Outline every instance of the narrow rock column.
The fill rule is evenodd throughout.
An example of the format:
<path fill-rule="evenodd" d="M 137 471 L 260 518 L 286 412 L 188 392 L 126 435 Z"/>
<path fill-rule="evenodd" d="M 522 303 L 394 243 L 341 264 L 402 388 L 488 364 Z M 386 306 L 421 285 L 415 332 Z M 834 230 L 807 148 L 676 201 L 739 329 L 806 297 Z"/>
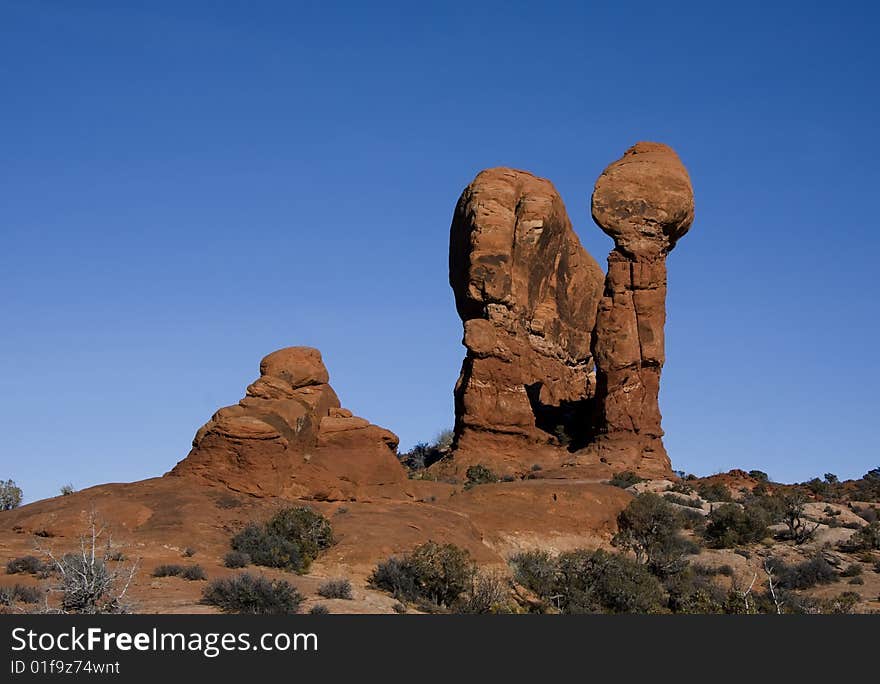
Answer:
<path fill-rule="evenodd" d="M 687 172 L 676 154 L 669 146 L 641 141 L 626 151 L 622 158 L 608 166 L 596 182 L 592 198 L 592 215 L 599 227 L 615 240 L 615 249 L 609 254 L 604 293 L 599 305 L 592 345 L 597 374 L 596 405 L 596 449 L 602 461 L 613 466 L 630 468 L 648 474 L 668 473 L 671 465 L 662 441 L 661 416 L 658 401 L 661 371 L 665 360 L 664 344 L 665 306 L 667 281 L 666 255 L 691 226 L 694 209 L 693 192 Z"/>

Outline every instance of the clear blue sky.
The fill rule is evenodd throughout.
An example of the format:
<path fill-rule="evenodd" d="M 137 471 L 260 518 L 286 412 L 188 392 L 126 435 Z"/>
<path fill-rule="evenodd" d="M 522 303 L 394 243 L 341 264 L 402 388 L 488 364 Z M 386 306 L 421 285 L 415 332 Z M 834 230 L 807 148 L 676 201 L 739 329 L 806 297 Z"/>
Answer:
<path fill-rule="evenodd" d="M 133 480 L 164 473 L 186 454 L 193 434 L 217 407 L 237 402 L 266 352 L 302 343 L 320 348 L 345 406 L 399 434 L 405 448 L 452 424 L 452 389 L 462 360 L 461 330 L 447 282 L 447 230 L 458 193 L 481 168 L 507 164 L 551 178 L 561 192 L 582 242 L 603 266 L 611 243 L 589 219 L 589 196 L 596 176 L 630 144 L 643 138 L 672 144 L 690 169 L 697 199 L 697 221 L 671 257 L 666 367 L 661 398 L 667 446 L 676 467 L 703 474 L 733 467 L 761 468 L 780 480 L 804 479 L 830 471 L 850 478 L 880 464 L 876 441 L 880 376 L 878 289 L 880 150 L 876 3 L 738 2 L 499 3 L 149 2 L 0 0 L 0 476 L 16 479 L 30 500 L 56 494 L 61 485 Z"/>

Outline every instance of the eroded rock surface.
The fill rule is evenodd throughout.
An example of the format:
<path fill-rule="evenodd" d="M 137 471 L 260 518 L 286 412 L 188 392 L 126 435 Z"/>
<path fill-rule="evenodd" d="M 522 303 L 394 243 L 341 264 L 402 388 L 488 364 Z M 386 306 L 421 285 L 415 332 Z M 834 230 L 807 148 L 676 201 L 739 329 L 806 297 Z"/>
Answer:
<path fill-rule="evenodd" d="M 656 143 L 638 143 L 605 170 L 596 182 L 592 198 L 592 214 L 595 221 L 616 243 L 608 258 L 608 270 L 596 320 L 593 349 L 597 372 L 596 399 L 597 407 L 595 449 L 604 463 L 659 474 L 670 470 L 670 462 L 662 441 L 663 434 L 658 399 L 661 372 L 665 361 L 664 330 L 666 314 L 667 254 L 690 228 L 694 214 L 693 192 L 687 172 L 675 152 L 668 146 Z"/>
<path fill-rule="evenodd" d="M 584 250 L 572 228 L 560 196 L 552 184 L 527 172 L 497 167 L 481 172 L 462 194 L 455 209 L 450 235 L 450 281 L 463 325 L 467 353 L 455 391 L 456 415 L 456 458 L 461 462 L 469 454 L 479 454 L 480 461 L 491 463 L 495 455 L 509 459 L 519 451 L 530 452 L 537 445 L 564 445 L 587 437 L 583 434 L 595 385 L 590 342 L 604 275 L 594 259 Z"/>
<path fill-rule="evenodd" d="M 318 350 L 307 347 L 290 347 L 269 354 L 260 363 L 260 377 L 246 389 L 246 395 L 238 404 L 219 409 L 196 434 L 191 453 L 170 472 L 171 476 L 197 476 L 249 494 L 291 496 L 330 500 L 368 497 L 406 482 L 406 474 L 396 458 L 397 437 L 392 432 L 372 424 L 340 406 L 339 399 L 329 383 L 329 375 Z"/>

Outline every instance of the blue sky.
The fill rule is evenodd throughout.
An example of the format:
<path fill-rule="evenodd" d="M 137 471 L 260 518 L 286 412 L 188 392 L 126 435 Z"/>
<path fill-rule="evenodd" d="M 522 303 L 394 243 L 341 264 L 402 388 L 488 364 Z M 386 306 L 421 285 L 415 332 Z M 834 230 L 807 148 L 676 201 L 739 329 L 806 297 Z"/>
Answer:
<path fill-rule="evenodd" d="M 0 477 L 16 479 L 30 500 L 56 494 L 61 485 L 133 480 L 164 473 L 186 454 L 193 434 L 217 407 L 237 402 L 266 352 L 303 343 L 321 348 L 344 406 L 400 434 L 404 448 L 452 424 L 452 391 L 464 351 L 446 271 L 449 220 L 459 192 L 480 169 L 503 164 L 552 178 L 586 247 L 603 266 L 612 242 L 589 219 L 589 196 L 597 174 L 637 139 L 674 145 L 691 173 L 698 205 L 695 224 L 670 258 L 666 365 L 661 396 L 667 447 L 676 467 L 701 474 L 737 467 L 761 468 L 780 480 L 804 479 L 830 471 L 852 478 L 880 464 L 876 440 L 880 371 L 877 275 L 880 218 L 873 208 L 880 184 L 876 28 L 880 14 L 875 3 L 547 3 L 89 2 L 0 0 Z"/>

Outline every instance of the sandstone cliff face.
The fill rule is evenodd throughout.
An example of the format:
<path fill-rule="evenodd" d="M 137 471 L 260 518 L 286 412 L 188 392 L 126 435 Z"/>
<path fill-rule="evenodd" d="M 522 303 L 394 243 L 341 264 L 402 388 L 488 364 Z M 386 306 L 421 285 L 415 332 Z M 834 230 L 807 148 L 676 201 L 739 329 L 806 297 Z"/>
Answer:
<path fill-rule="evenodd" d="M 389 487 L 399 489 L 407 478 L 396 457 L 397 437 L 389 431 L 374 425 L 340 407 L 339 399 L 329 383 L 329 375 L 318 350 L 306 347 L 291 347 L 274 352 L 263 359 L 260 365 L 260 377 L 247 388 L 246 395 L 238 404 L 219 409 L 197 433 L 190 454 L 171 471 L 171 476 L 193 476 L 223 484 L 234 490 L 255 495 L 273 495 L 331 500 L 370 497 Z"/>
<path fill-rule="evenodd" d="M 602 461 L 613 466 L 631 467 L 643 473 L 662 473 L 670 470 L 670 462 L 662 442 L 661 416 L 658 401 L 661 371 L 665 360 L 664 335 L 667 278 L 665 257 L 692 224 L 694 212 L 693 192 L 687 172 L 672 148 L 656 143 L 638 143 L 605 170 L 596 183 L 592 198 L 593 219 L 616 243 L 608 258 L 608 271 L 596 321 L 593 349 L 597 370 L 595 449 Z"/>
<path fill-rule="evenodd" d="M 455 429 L 457 457 L 490 449 L 510 454 L 511 450 L 528 451 L 537 445 L 583 440 L 595 384 L 590 342 L 604 274 L 591 256 L 584 250 L 571 226 L 562 200 L 550 181 L 510 168 L 483 170 L 463 192 L 456 207 L 450 233 L 450 282 L 464 327 L 464 343 L 467 353 L 455 391 L 456 415 Z"/>

